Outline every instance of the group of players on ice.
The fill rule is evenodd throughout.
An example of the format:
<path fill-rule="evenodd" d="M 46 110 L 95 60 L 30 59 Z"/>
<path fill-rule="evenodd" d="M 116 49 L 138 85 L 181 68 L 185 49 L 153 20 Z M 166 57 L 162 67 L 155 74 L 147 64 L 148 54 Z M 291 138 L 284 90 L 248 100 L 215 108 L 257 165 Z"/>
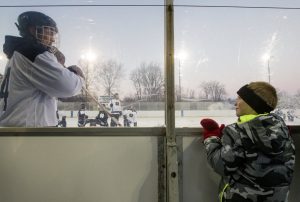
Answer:
<path fill-rule="evenodd" d="M 110 126 L 113 127 L 120 125 L 121 125 L 119 121 L 120 117 L 123 116 L 123 126 L 126 127 L 130 127 L 137 126 L 137 122 L 136 117 L 137 117 L 137 113 L 134 107 L 130 106 L 125 108 L 122 110 L 121 102 L 120 102 L 118 93 L 116 93 L 110 101 L 107 109 L 104 103 L 99 110 L 99 111 L 98 115 L 93 119 L 89 118 L 89 117 L 86 113 L 86 107 L 84 103 L 81 106 L 78 112 L 78 127 L 85 127 L 86 124 L 90 124 L 90 126 L 95 126 L 99 125 L 100 126 L 107 127 L 109 126 L 108 122 L 109 116 L 110 118 Z"/>

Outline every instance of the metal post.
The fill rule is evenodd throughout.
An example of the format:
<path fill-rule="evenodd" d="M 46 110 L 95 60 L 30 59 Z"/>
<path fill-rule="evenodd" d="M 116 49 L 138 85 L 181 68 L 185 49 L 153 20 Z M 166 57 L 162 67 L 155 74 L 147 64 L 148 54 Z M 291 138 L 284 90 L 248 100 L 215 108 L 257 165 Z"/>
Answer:
<path fill-rule="evenodd" d="M 166 80 L 165 89 L 168 89 L 165 93 L 166 97 L 165 108 L 166 138 L 166 162 L 167 168 L 166 172 L 167 188 L 167 196 L 166 198 L 167 202 L 179 202 L 179 190 L 178 165 L 177 148 L 175 132 L 175 103 L 174 70 L 174 19 L 173 12 L 174 14 L 173 5 L 173 0 L 165 0 L 165 82 Z"/>

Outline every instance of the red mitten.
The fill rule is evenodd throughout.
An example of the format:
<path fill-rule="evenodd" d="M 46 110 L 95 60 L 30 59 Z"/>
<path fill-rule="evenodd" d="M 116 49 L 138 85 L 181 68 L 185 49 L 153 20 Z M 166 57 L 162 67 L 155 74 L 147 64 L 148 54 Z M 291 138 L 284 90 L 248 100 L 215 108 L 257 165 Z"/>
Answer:
<path fill-rule="evenodd" d="M 226 125 L 222 124 L 219 127 L 219 124 L 217 122 L 212 119 L 202 119 L 200 122 L 204 130 L 203 134 L 204 140 L 209 137 L 214 136 L 219 137 L 219 139 L 222 135 L 222 131 Z"/>

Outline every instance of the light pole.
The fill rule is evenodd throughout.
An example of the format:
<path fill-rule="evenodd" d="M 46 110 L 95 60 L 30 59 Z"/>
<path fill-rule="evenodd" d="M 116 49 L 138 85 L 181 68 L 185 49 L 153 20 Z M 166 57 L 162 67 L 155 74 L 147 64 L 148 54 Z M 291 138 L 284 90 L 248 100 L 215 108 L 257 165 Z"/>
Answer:
<path fill-rule="evenodd" d="M 177 57 L 179 62 L 178 71 L 178 88 L 179 86 L 178 93 L 178 98 L 177 102 L 181 102 L 182 100 L 182 94 L 181 77 L 182 77 L 181 70 L 182 65 L 183 61 L 187 58 L 187 53 L 183 50 L 181 51 L 177 54 L 176 59 Z M 183 114 L 182 103 L 178 103 L 180 104 L 180 107 L 181 117 L 185 116 Z"/>
<path fill-rule="evenodd" d="M 187 54 L 186 52 L 182 50 L 183 51 L 181 51 L 176 55 L 176 59 L 177 58 L 179 62 L 178 71 L 178 89 L 179 87 L 178 92 L 178 100 L 176 101 L 180 102 L 182 99 L 182 89 L 181 80 L 182 78 L 181 69 L 183 61 L 187 58 Z"/>
<path fill-rule="evenodd" d="M 263 62 L 266 63 L 267 61 L 267 65 L 268 77 L 268 81 L 270 85 L 271 82 L 271 76 L 270 65 L 270 61 L 273 56 L 271 56 L 271 55 L 267 53 L 268 54 L 264 54 L 262 57 Z"/>
<path fill-rule="evenodd" d="M 178 102 L 181 102 L 181 62 L 179 58 L 179 70 L 178 68 L 179 76 L 178 74 L 179 78 L 178 77 L 179 81 L 179 89 L 178 92 L 179 90 L 178 95 Z"/>

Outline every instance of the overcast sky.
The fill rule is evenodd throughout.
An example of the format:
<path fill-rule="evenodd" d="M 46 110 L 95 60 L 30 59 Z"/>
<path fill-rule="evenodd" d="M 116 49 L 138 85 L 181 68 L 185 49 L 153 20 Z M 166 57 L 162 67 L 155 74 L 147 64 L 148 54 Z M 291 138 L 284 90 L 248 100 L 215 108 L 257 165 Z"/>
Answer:
<path fill-rule="evenodd" d="M 177 6 L 175 10 L 175 54 L 184 51 L 187 58 L 181 59 L 182 85 L 183 89 L 189 88 L 199 91 L 199 85 L 204 81 L 218 81 L 224 84 L 229 96 L 234 97 L 237 89 L 248 82 L 256 80 L 268 81 L 268 60 L 263 61 L 262 57 L 267 54 L 270 56 L 269 62 L 271 83 L 276 87 L 293 94 L 300 88 L 299 75 L 300 43 L 299 39 L 300 33 L 300 10 L 287 9 L 232 8 L 182 7 Z M 142 62 L 158 62 L 163 68 L 164 60 L 164 10 L 163 6 L 121 7 L 93 6 L 95 7 L 38 7 L 32 8 L 16 7 L 10 8 L 0 6 L 0 38 L 3 43 L 5 35 L 19 35 L 14 24 L 19 14 L 25 11 L 32 10 L 43 12 L 53 18 L 58 24 L 61 39 L 60 48 L 67 57 L 67 65 L 77 64 L 82 54 L 90 50 L 96 54 L 98 61 L 114 59 L 123 64 L 125 71 L 124 79 L 120 85 L 120 95 L 134 94 L 133 88 L 128 79 L 128 74 Z M 288 0 L 283 1 L 279 0 L 262 1 L 258 0 L 244 1 L 198 1 L 186 0 L 184 1 L 174 1 L 175 5 L 200 5 L 223 6 L 227 5 L 244 6 L 263 6 L 300 7 L 300 1 Z M 11 1 L 1 1 L 0 5 L 34 5 L 57 4 L 92 4 L 96 5 L 119 4 L 162 5 L 165 1 L 127 1 L 123 0 L 115 1 L 45 1 Z M 178 74 L 179 58 L 175 60 L 176 68 L 176 83 L 178 83 Z M 3 72 L 5 61 L 2 54 L 0 64 Z"/>

